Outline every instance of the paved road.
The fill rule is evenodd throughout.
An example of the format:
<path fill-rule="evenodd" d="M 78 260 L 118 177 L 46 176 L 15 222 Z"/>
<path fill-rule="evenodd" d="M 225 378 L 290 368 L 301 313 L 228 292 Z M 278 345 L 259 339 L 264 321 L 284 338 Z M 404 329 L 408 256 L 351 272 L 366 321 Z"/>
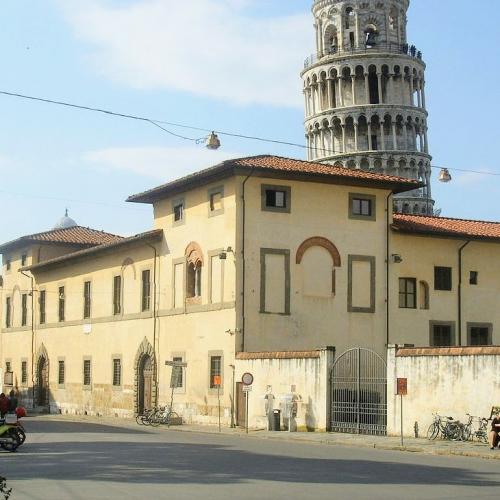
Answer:
<path fill-rule="evenodd" d="M 164 430 L 151 430 L 140 427 L 106 425 L 42 419 L 26 419 L 28 439 L 16 454 L 0 453 L 0 474 L 6 476 L 14 491 L 10 500 L 42 499 L 46 500 L 95 499 L 187 499 L 191 500 L 304 499 L 310 500 L 335 499 L 465 499 L 500 498 L 500 469 L 498 461 L 456 457 L 447 457 L 259 439 L 242 436 L 213 435 Z"/>

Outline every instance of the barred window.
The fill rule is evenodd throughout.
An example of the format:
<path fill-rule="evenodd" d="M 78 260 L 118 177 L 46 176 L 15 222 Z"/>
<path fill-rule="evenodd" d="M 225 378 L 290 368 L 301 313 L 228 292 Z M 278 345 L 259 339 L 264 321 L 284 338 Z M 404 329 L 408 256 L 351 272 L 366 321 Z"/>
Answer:
<path fill-rule="evenodd" d="M 216 377 L 221 377 L 222 371 L 221 372 L 222 364 L 222 356 L 210 356 L 210 388 L 217 388 L 219 384 L 216 384 Z"/>
<path fill-rule="evenodd" d="M 121 292 L 122 284 L 121 275 L 120 277 L 119 275 L 114 277 L 113 282 L 113 315 L 117 315 L 121 314 Z"/>
<path fill-rule="evenodd" d="M 113 361 L 113 386 L 118 387 L 116 386 L 121 386 L 121 359 L 119 358 L 114 358 Z"/>
<path fill-rule="evenodd" d="M 175 377 L 173 377 L 175 380 L 174 388 L 182 388 L 183 386 L 183 368 L 180 366 L 173 366 L 172 369 L 175 373 Z M 174 357 L 172 358 L 173 362 L 181 363 L 183 362 L 183 358 L 181 357 Z"/>
<path fill-rule="evenodd" d="M 86 281 L 85 283 L 84 281 L 84 310 L 83 315 L 84 319 L 90 318 L 91 314 L 91 283 L 90 281 Z"/>
<path fill-rule="evenodd" d="M 65 382 L 65 361 L 63 360 L 59 360 L 58 363 L 58 383 L 59 385 L 63 385 Z"/>
<path fill-rule="evenodd" d="M 21 364 L 21 383 L 22 385 L 26 385 L 28 381 L 27 365 L 27 361 L 22 361 Z"/>
<path fill-rule="evenodd" d="M 83 365 L 83 385 L 86 386 L 90 386 L 91 384 L 91 360 L 86 359 L 88 360 L 84 360 Z"/>
<path fill-rule="evenodd" d="M 452 268 L 448 267 L 434 267 L 435 281 L 435 290 L 452 291 Z"/>

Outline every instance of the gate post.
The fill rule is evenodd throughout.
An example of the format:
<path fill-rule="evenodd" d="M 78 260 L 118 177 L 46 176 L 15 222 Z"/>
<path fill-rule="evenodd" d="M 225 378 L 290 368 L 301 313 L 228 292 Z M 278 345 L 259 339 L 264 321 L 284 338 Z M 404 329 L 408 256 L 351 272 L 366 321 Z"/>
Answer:
<path fill-rule="evenodd" d="M 360 434 L 361 424 L 360 420 L 361 414 L 360 404 L 361 388 L 361 349 L 357 347 L 357 378 L 356 397 L 357 419 L 357 433 Z"/>
<path fill-rule="evenodd" d="M 323 416 L 318 424 L 318 428 L 323 428 L 327 431 L 331 431 L 331 416 L 332 394 L 332 378 L 333 374 L 332 372 L 336 349 L 332 346 L 326 346 L 320 350 L 321 376 L 324 382 L 324 389 L 323 393 L 324 395 L 325 407 L 323 412 Z M 324 426 L 320 421 L 324 419 Z"/>

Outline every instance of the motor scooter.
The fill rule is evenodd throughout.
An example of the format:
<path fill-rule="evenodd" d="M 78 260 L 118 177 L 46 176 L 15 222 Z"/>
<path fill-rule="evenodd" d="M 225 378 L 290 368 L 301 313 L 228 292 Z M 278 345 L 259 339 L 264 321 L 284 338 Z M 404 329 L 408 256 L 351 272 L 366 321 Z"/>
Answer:
<path fill-rule="evenodd" d="M 6 414 L 4 418 L 0 420 L 0 447 L 5 450 L 10 452 L 14 452 L 20 446 L 21 442 L 20 435 L 18 431 L 17 420 L 17 414 Z"/>

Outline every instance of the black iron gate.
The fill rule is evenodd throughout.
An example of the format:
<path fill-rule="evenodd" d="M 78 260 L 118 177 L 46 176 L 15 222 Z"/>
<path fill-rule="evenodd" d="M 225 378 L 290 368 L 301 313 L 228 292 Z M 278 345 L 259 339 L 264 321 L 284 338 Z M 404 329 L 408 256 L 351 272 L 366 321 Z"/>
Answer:
<path fill-rule="evenodd" d="M 386 435 L 387 423 L 387 373 L 386 362 L 376 353 L 370 350 L 361 348 L 354 348 L 343 353 L 334 363 L 331 373 L 331 432 L 337 432 L 380 435 Z"/>

